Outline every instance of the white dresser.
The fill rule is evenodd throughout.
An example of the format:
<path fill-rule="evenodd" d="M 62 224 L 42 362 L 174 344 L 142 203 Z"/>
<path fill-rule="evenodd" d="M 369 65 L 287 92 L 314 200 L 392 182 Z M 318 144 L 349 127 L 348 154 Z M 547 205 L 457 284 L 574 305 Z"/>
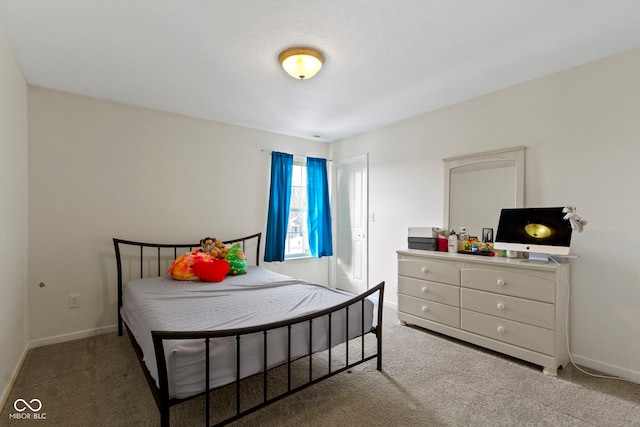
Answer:
<path fill-rule="evenodd" d="M 523 260 L 416 250 L 399 250 L 398 255 L 398 318 L 404 324 L 410 324 L 422 327 L 542 366 L 545 374 L 556 375 L 558 367 L 565 366 L 569 361 L 566 336 L 566 318 L 567 290 L 569 279 L 569 263 L 558 265 L 551 261 L 547 264 L 533 263 Z"/>

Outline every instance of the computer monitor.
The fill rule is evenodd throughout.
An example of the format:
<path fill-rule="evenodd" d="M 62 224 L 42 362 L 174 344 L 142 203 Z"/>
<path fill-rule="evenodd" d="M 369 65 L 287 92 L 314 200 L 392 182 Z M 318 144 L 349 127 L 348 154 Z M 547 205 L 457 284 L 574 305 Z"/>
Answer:
<path fill-rule="evenodd" d="M 516 208 L 502 209 L 500 216 L 494 244 L 494 249 L 529 252 L 529 259 L 533 261 L 548 262 L 548 255 L 569 255 L 572 230 L 570 222 L 564 219 L 563 207 L 545 207 L 543 208 Z"/>

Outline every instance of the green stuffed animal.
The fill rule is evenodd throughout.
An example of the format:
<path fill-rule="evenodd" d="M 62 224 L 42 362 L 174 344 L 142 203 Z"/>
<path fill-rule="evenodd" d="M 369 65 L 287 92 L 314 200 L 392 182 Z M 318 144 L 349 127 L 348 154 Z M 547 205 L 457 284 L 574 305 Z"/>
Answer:
<path fill-rule="evenodd" d="M 227 253 L 224 258 L 229 264 L 230 268 L 229 275 L 241 275 L 247 273 L 247 262 L 241 249 L 240 245 L 236 243 L 228 249 Z"/>

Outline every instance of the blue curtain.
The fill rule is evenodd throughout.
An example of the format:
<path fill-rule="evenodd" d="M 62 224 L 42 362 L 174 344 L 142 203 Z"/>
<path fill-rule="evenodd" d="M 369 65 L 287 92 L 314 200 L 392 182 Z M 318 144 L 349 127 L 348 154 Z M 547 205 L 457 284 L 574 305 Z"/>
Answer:
<path fill-rule="evenodd" d="M 308 234 L 311 254 L 315 257 L 329 256 L 333 255 L 332 244 L 331 218 L 329 193 L 326 164 L 326 159 L 314 158 L 308 157 L 306 162 L 307 174 L 308 218 Z"/>
<path fill-rule="evenodd" d="M 271 178 L 268 217 L 266 237 L 264 261 L 268 262 L 277 261 L 284 261 L 285 257 L 285 245 L 288 229 L 289 212 L 291 191 L 292 170 L 293 164 L 293 155 L 285 153 L 276 152 L 272 152 Z"/>

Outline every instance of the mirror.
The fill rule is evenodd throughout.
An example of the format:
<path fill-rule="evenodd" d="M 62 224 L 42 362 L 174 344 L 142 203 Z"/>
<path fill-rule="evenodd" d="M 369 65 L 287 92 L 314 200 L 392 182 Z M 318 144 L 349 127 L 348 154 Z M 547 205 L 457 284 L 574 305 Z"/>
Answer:
<path fill-rule="evenodd" d="M 524 174 L 525 146 L 505 149 L 443 159 L 445 176 L 444 203 L 444 225 L 447 230 L 454 230 L 459 233 L 460 227 L 466 227 L 468 234 L 482 239 L 483 228 L 492 228 L 495 235 L 501 208 L 524 207 Z"/>

